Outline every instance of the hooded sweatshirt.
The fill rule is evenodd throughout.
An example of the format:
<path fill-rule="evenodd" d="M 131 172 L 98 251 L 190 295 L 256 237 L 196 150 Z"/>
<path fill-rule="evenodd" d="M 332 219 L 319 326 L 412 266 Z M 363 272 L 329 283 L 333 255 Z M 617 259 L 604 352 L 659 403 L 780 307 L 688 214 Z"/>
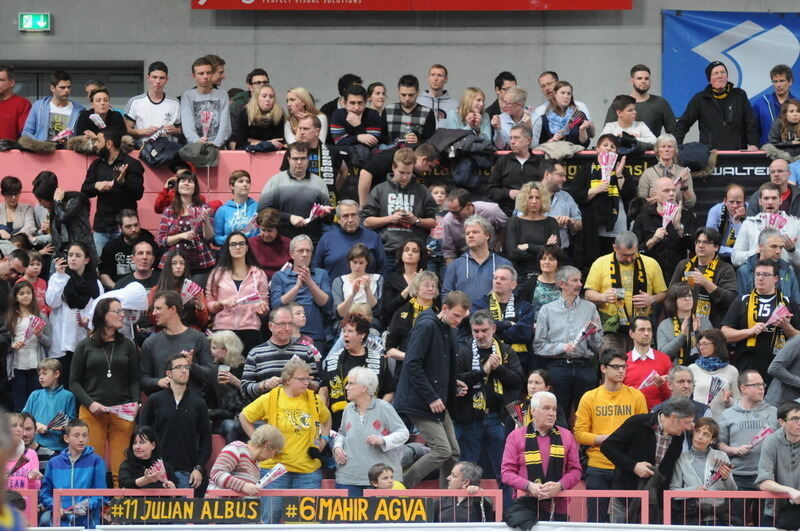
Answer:
<path fill-rule="evenodd" d="M 106 467 L 103 458 L 96 454 L 91 446 L 86 446 L 76 461 L 72 461 L 68 448 L 55 456 L 48 461 L 40 492 L 40 502 L 46 510 L 53 510 L 53 489 L 96 489 L 107 488 L 106 479 Z M 65 515 L 62 519 L 63 525 L 76 526 L 81 526 L 93 528 L 96 524 L 101 523 L 100 510 L 103 501 L 102 497 L 91 497 L 89 503 L 90 513 L 85 516 L 73 516 Z M 61 501 L 62 509 L 68 508 L 87 498 L 86 496 L 62 496 Z"/>
<path fill-rule="evenodd" d="M 750 444 L 752 440 L 766 425 L 777 431 L 777 409 L 763 399 L 750 410 L 743 408 L 740 401 L 735 402 L 733 406 L 725 410 L 719 418 L 720 431 L 718 441 L 733 447 Z M 735 456 L 731 458 L 735 475 L 740 476 L 752 476 L 758 474 L 759 460 L 764 443 L 764 441 L 742 456 Z"/>
<path fill-rule="evenodd" d="M 232 232 L 239 230 L 243 230 L 250 220 L 257 212 L 258 203 L 249 196 L 244 204 L 237 204 L 233 199 L 229 200 L 218 209 L 214 215 L 214 225 L 215 231 L 214 242 L 218 245 L 223 245 L 227 236 Z M 258 232 L 258 228 L 245 234 L 248 237 L 255 236 Z"/>
<path fill-rule="evenodd" d="M 800 442 L 791 443 L 787 440 L 783 428 L 780 428 L 762 443 L 761 458 L 758 464 L 758 475 L 756 479 L 756 485 L 766 480 L 772 480 L 781 485 L 788 486 L 796 489 L 800 489 Z M 772 503 L 767 503 L 765 513 L 769 515 L 773 514 Z"/>
<path fill-rule="evenodd" d="M 425 91 L 417 97 L 417 103 L 429 108 L 434 114 L 436 121 L 436 125 L 437 129 L 443 127 L 444 122 L 452 115 L 457 113 L 459 102 L 452 98 L 448 91 L 444 90 L 441 96 L 437 97 L 430 95 L 428 90 Z"/>

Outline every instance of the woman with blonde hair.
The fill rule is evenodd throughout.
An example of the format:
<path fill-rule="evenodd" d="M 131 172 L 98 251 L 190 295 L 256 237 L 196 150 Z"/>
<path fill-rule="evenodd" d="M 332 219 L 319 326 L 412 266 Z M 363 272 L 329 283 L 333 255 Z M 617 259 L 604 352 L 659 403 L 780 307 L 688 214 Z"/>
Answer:
<path fill-rule="evenodd" d="M 233 117 L 232 126 L 232 137 L 236 145 L 236 149 L 243 149 L 249 145 L 256 145 L 264 141 L 271 143 L 276 151 L 284 148 L 283 138 L 285 119 L 285 115 L 280 105 L 276 104 L 276 96 L 274 88 L 269 85 L 262 85 L 244 106 L 239 109 Z"/>
<path fill-rule="evenodd" d="M 228 444 L 237 439 L 242 439 L 243 434 L 237 418 L 244 405 L 240 391 L 244 362 L 243 352 L 244 346 L 242 342 L 234 332 L 229 330 L 222 330 L 214 333 L 209 340 L 212 357 L 218 368 L 216 391 L 216 407 L 210 409 L 209 414 L 212 424 L 212 433 L 222 435 Z"/>
<path fill-rule="evenodd" d="M 456 114 L 450 113 L 444 121 L 442 128 L 471 130 L 476 135 L 491 140 L 492 136 L 492 129 L 489 116 L 485 111 L 485 95 L 483 91 L 476 87 L 468 87 L 464 91 Z"/>
<path fill-rule="evenodd" d="M 218 455 L 210 472 L 210 479 L 209 490 L 226 489 L 238 491 L 245 495 L 255 496 L 259 494 L 260 471 L 259 462 L 272 458 L 283 449 L 285 442 L 284 436 L 277 427 L 267 424 L 260 426 L 255 430 L 247 443 L 240 441 L 233 441 L 223 448 Z"/>
<path fill-rule="evenodd" d="M 540 182 L 529 182 L 522 186 L 516 200 L 516 209 L 520 215 L 512 216 L 506 228 L 505 249 L 520 277 L 524 278 L 537 270 L 538 262 L 537 257 L 540 249 L 546 245 L 560 245 L 558 224 L 554 218 L 547 216 L 551 205 L 551 194 L 544 184 Z"/>
<path fill-rule="evenodd" d="M 294 87 L 287 92 L 287 104 L 288 118 L 285 123 L 284 128 L 284 138 L 287 145 L 296 142 L 296 132 L 299 119 L 308 114 L 312 114 L 317 116 L 321 123 L 319 139 L 322 144 L 326 141 L 329 127 L 327 117 L 316 108 L 313 96 L 304 87 Z"/>

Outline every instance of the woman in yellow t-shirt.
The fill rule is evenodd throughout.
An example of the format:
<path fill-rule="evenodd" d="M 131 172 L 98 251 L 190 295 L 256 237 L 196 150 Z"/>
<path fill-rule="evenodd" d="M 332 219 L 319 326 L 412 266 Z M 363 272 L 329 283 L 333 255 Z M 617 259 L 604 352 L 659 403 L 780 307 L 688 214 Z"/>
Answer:
<path fill-rule="evenodd" d="M 242 427 L 248 436 L 252 436 L 256 422 L 264 422 L 276 426 L 285 437 L 284 448 L 272 458 L 259 463 L 262 477 L 268 474 L 276 464 L 281 463 L 286 469 L 286 474 L 269 484 L 267 489 L 320 489 L 322 477 L 319 454 L 328 444 L 331 425 L 330 411 L 314 392 L 309 389 L 311 366 L 298 359 L 292 359 L 285 364 L 281 377 L 282 384 L 260 397 L 243 409 L 240 415 Z M 265 496 L 262 511 L 262 522 L 267 523 L 279 523 L 283 513 L 282 498 Z"/>

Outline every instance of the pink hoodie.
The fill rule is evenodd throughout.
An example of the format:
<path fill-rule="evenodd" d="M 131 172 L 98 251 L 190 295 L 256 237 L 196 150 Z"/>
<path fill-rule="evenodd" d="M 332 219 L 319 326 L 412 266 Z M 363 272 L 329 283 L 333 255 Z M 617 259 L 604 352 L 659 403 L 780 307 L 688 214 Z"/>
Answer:
<path fill-rule="evenodd" d="M 258 292 L 262 300 L 269 303 L 269 288 L 267 276 L 259 267 L 251 267 L 238 290 L 229 271 L 221 273 L 216 269 L 209 277 L 206 289 L 207 306 L 210 314 L 214 316 L 214 330 L 259 330 L 261 326 L 260 316 L 255 312 L 255 304 L 239 304 L 229 308 L 222 307 L 218 302 L 231 297 L 244 297 L 254 292 Z M 218 285 L 216 297 L 211 292 L 212 279 L 216 276 L 218 280 Z"/>

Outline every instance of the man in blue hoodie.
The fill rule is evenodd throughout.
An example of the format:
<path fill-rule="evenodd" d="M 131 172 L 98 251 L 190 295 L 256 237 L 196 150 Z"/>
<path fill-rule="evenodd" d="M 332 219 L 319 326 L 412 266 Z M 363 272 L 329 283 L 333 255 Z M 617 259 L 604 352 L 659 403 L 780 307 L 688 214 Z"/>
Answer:
<path fill-rule="evenodd" d="M 40 492 L 40 504 L 45 508 L 40 517 L 40 526 L 51 526 L 54 520 L 56 526 L 60 526 L 63 520 L 67 520 L 64 525 L 91 528 L 95 528 L 98 523 L 102 523 L 100 512 L 104 499 L 99 496 L 64 496 L 61 500 L 61 514 L 52 519 L 54 489 L 103 489 L 108 488 L 106 480 L 106 467 L 103 458 L 87 445 L 89 429 L 86 423 L 79 419 L 74 419 L 67 424 L 64 431 L 64 438 L 68 447 L 48 461 Z"/>
<path fill-rule="evenodd" d="M 52 95 L 39 100 L 34 103 L 24 126 L 21 136 L 27 136 L 42 141 L 48 140 L 65 130 L 74 128 L 79 113 L 83 110 L 83 106 L 79 103 L 70 99 L 72 83 L 70 75 L 63 71 L 57 71 L 52 74 L 49 86 Z"/>
<path fill-rule="evenodd" d="M 768 142 L 768 136 L 773 123 L 779 117 L 781 107 L 787 99 L 798 99 L 790 91 L 793 81 L 793 73 L 790 67 L 783 64 L 779 64 L 772 68 L 770 72 L 770 77 L 774 91 L 757 97 L 752 103 L 753 112 L 760 128 L 760 147 Z"/>

